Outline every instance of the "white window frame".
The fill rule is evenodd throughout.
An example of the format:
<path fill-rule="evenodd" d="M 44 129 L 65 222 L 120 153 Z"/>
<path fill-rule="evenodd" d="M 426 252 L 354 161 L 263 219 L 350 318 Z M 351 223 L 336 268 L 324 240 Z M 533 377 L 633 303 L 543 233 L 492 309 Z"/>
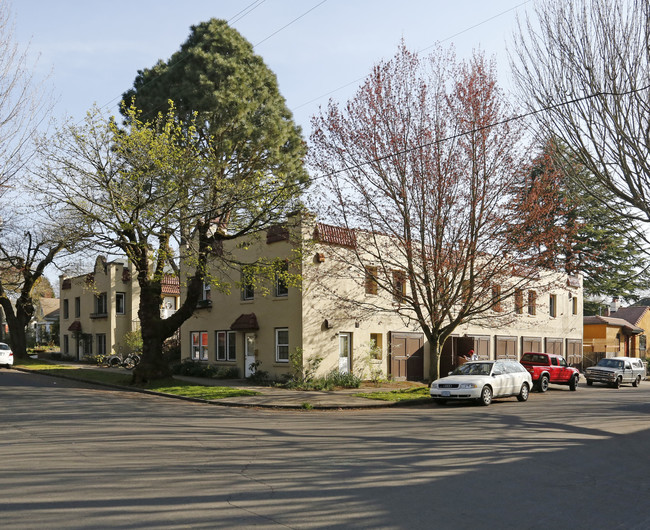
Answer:
<path fill-rule="evenodd" d="M 194 360 L 208 360 L 209 343 L 208 332 L 206 331 L 194 331 L 190 333 L 191 347 L 191 358 Z M 203 343 L 203 339 L 205 336 L 205 346 Z"/>
<path fill-rule="evenodd" d="M 216 361 L 236 361 L 236 331 L 225 330 L 223 331 L 216 331 Z"/>
<path fill-rule="evenodd" d="M 283 363 L 289 363 L 289 329 L 285 327 L 286 328 L 275 328 L 275 358 L 276 362 Z M 286 342 L 280 342 L 280 333 L 286 333 Z"/>

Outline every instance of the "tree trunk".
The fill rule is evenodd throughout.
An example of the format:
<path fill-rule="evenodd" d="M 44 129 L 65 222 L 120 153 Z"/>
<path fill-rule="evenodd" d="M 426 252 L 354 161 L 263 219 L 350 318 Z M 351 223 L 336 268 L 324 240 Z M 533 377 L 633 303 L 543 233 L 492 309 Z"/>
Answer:
<path fill-rule="evenodd" d="M 15 313 L 8 299 L 3 299 L 0 303 L 4 310 L 7 323 L 9 330 L 11 348 L 16 358 L 27 358 L 27 339 L 26 328 L 34 313 L 34 307 L 30 300 L 25 301 L 22 297 L 17 300 Z"/>
<path fill-rule="evenodd" d="M 145 285 L 141 285 L 141 294 L 138 314 L 140 319 L 142 339 L 142 360 L 134 370 L 133 379 L 133 384 L 142 384 L 157 379 L 165 378 L 171 376 L 171 371 L 163 354 L 163 343 L 168 336 L 165 332 L 160 313 L 160 282 L 151 282 Z"/>

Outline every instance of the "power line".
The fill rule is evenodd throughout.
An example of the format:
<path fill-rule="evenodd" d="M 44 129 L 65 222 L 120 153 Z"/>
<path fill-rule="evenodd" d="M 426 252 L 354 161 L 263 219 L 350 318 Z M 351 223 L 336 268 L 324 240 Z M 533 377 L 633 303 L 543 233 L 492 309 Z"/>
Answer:
<path fill-rule="evenodd" d="M 629 90 L 624 92 L 614 92 L 602 91 L 558 103 L 530 111 L 526 113 L 517 115 L 489 124 L 443 138 L 404 149 L 341 169 L 311 178 L 315 180 L 329 177 L 352 170 L 357 169 L 375 162 L 378 162 L 427 147 L 438 145 L 444 142 L 456 139 L 501 125 L 520 120 L 538 114 L 591 99 L 602 96 L 613 96 L 617 97 L 624 96 L 650 89 L 650 85 Z"/>
<path fill-rule="evenodd" d="M 527 0 L 513 7 L 503 11 L 493 16 L 456 33 L 437 42 L 442 43 L 450 40 L 497 18 L 517 9 L 522 6 L 531 2 L 533 0 Z M 350 86 L 356 84 L 365 79 L 365 75 L 338 87 L 328 92 L 301 104 L 293 108 L 292 111 L 295 111 Z M 420 53 L 431 48 L 437 44 L 433 44 L 421 49 L 416 53 Z"/>
<path fill-rule="evenodd" d="M 259 42 L 254 45 L 254 48 L 258 46 L 275 35 L 289 26 L 298 20 L 302 18 L 315 9 L 326 2 L 328 0 L 322 0 L 320 3 L 314 6 L 285 25 Z"/>

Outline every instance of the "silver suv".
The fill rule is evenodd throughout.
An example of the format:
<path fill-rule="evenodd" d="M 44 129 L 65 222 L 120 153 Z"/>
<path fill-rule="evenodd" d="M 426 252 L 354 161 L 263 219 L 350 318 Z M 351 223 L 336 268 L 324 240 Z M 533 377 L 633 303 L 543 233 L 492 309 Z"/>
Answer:
<path fill-rule="evenodd" d="M 646 374 L 645 366 L 641 359 L 626 357 L 613 357 L 611 358 L 604 358 L 599 361 L 597 365 L 586 369 L 585 376 L 588 385 L 591 386 L 594 382 L 605 383 L 618 389 L 622 383 L 630 383 L 635 387 L 637 387 Z"/>

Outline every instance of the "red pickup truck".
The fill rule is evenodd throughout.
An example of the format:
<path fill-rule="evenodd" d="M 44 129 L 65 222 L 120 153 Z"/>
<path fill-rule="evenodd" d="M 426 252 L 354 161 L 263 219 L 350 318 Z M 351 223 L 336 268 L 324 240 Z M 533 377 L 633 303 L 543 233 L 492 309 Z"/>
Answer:
<path fill-rule="evenodd" d="M 547 392 L 550 383 L 568 385 L 571 391 L 577 390 L 579 379 L 579 372 L 576 368 L 570 367 L 562 356 L 554 354 L 545 353 L 527 352 L 522 355 L 520 362 L 531 375 L 533 383 L 535 389 L 541 392 Z"/>

